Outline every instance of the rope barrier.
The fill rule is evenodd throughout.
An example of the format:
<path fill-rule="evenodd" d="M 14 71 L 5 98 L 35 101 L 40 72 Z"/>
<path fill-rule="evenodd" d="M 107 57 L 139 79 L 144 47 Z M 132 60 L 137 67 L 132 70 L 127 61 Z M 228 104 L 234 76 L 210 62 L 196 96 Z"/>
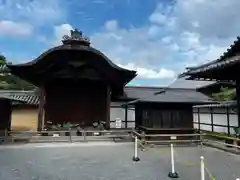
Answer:
<path fill-rule="evenodd" d="M 204 168 L 206 169 L 204 169 L 207 173 L 210 179 L 211 180 L 216 180 L 214 177 L 206 167 Z"/>
<path fill-rule="evenodd" d="M 201 169 L 200 167 L 201 176 L 201 180 L 205 180 L 205 171 L 210 179 L 211 180 L 216 180 L 214 176 L 210 173 L 209 169 L 205 166 L 204 158 L 202 155 L 200 158 L 200 161 L 195 163 L 183 162 L 180 163 L 183 164 L 189 167 L 192 167 L 200 165 Z M 179 155 L 175 152 L 177 151 L 173 151 L 173 152 L 175 155 L 176 158 Z M 169 148 L 165 148 L 167 149 L 164 149 L 165 152 L 169 152 Z M 172 157 L 173 157 L 171 153 L 171 165 L 175 162 L 172 162 Z M 175 167 L 173 167 L 173 168 L 175 172 Z M 163 151 L 163 149 L 161 149 L 162 153 Z"/>
<path fill-rule="evenodd" d="M 204 161 L 204 157 L 202 155 L 200 158 L 200 161 L 195 163 L 183 162 L 180 163 L 183 164 L 189 167 L 197 166 L 200 165 L 201 179 L 201 180 L 205 180 L 205 172 L 210 180 L 216 180 L 216 178 L 212 175 L 210 171 L 206 166 Z M 168 177 L 173 178 L 179 178 L 179 176 L 175 169 L 175 158 L 174 153 L 176 156 L 176 157 L 178 156 L 176 152 L 174 149 L 173 144 L 170 145 L 171 159 L 171 170 L 168 175 Z M 134 157 L 138 157 L 137 154 L 136 148 L 137 148 L 136 144 L 140 146 L 143 150 L 144 149 L 146 148 L 146 144 L 139 140 L 138 139 L 136 133 L 134 137 L 135 138 L 138 140 L 136 140 L 135 141 L 135 153 Z M 169 148 L 164 148 L 166 149 L 161 149 L 161 151 L 169 152 Z M 240 180 L 240 178 L 235 179 L 238 180 Z M 139 133 L 138 135 L 140 135 Z M 145 140 L 144 142 L 146 142 Z"/>

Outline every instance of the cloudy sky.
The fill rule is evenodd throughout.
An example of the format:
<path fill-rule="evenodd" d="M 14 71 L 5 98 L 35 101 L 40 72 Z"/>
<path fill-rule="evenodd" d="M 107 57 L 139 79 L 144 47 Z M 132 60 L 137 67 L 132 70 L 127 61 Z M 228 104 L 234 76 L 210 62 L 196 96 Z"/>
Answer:
<path fill-rule="evenodd" d="M 17 63 L 27 62 L 37 57 L 41 53 L 51 47 L 59 44 L 63 35 L 68 34 L 70 29 L 77 28 L 90 38 L 92 45 L 103 52 L 114 62 L 120 66 L 138 71 L 138 77 L 130 84 L 135 85 L 150 85 L 154 86 L 167 85 L 173 81 L 179 73 L 183 71 L 186 66 L 197 65 L 218 58 L 232 43 L 240 33 L 240 16 L 238 15 L 240 6 L 240 0 L 0 0 L 0 53 L 6 56 L 8 60 Z"/>

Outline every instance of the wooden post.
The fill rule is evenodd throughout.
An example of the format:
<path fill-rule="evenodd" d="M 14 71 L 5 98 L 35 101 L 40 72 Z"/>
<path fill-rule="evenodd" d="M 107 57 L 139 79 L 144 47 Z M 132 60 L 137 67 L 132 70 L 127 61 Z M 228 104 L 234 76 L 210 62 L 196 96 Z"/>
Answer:
<path fill-rule="evenodd" d="M 128 105 L 125 105 L 125 128 L 129 127 L 128 126 Z"/>
<path fill-rule="evenodd" d="M 210 111 L 211 119 L 211 131 L 214 132 L 213 118 L 213 112 L 212 107 L 210 107 Z"/>
<path fill-rule="evenodd" d="M 240 79 L 237 79 L 236 82 L 236 87 L 237 101 L 237 107 L 238 121 L 238 126 L 240 129 Z"/>
<path fill-rule="evenodd" d="M 227 115 L 227 126 L 228 136 L 230 136 L 230 125 L 229 112 L 229 107 L 226 107 Z"/>
<path fill-rule="evenodd" d="M 43 131 L 44 129 L 45 123 L 44 118 L 45 120 L 44 116 L 45 116 L 44 110 L 45 102 L 45 93 L 43 88 L 40 88 L 40 92 L 39 103 L 38 110 L 39 108 L 38 119 L 38 131 Z"/>
<path fill-rule="evenodd" d="M 197 108 L 198 110 L 197 109 L 198 117 L 198 128 L 200 134 L 200 127 L 201 129 L 200 124 L 200 112 L 199 108 Z"/>
<path fill-rule="evenodd" d="M 107 92 L 106 96 L 107 100 L 106 101 L 106 117 L 107 115 L 106 120 L 106 129 L 110 129 L 110 110 L 111 96 L 111 92 L 109 84 L 107 87 L 107 91 L 106 94 Z"/>

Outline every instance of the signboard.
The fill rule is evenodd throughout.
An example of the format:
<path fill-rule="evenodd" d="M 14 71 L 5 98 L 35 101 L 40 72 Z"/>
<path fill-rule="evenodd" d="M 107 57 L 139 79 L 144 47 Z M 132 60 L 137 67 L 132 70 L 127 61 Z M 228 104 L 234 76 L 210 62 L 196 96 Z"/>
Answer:
<path fill-rule="evenodd" d="M 116 128 L 121 128 L 122 124 L 122 122 L 120 118 L 116 118 L 115 123 Z"/>
<path fill-rule="evenodd" d="M 61 136 L 57 133 L 55 133 L 54 132 L 53 137 L 59 137 Z"/>
<path fill-rule="evenodd" d="M 172 140 L 176 140 L 178 138 L 175 136 L 171 136 L 170 139 Z"/>

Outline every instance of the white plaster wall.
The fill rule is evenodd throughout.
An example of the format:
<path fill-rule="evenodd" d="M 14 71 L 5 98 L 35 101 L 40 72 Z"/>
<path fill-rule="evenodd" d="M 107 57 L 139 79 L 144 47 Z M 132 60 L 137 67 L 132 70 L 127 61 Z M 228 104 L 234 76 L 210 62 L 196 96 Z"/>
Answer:
<path fill-rule="evenodd" d="M 199 114 L 199 120 L 198 118 L 198 114 L 195 108 L 193 115 L 194 124 L 194 128 L 198 129 L 198 123 L 200 118 L 200 123 L 206 123 L 211 124 L 211 117 L 210 110 L 205 108 L 199 108 L 200 113 Z M 227 126 L 227 113 L 226 108 L 213 108 L 213 124 L 225 125 Z M 238 126 L 238 120 L 236 112 L 234 115 L 232 111 L 228 111 L 232 113 L 230 114 L 229 115 L 229 120 L 230 126 Z M 227 133 L 228 131 L 227 127 L 225 127 L 214 126 L 214 132 L 223 132 Z M 210 131 L 212 131 L 211 125 L 205 125 L 201 124 L 200 127 L 200 129 Z M 230 128 L 230 133 L 234 133 L 233 128 Z"/>
<path fill-rule="evenodd" d="M 120 107 L 123 103 L 121 102 L 113 102 L 111 103 L 110 114 L 110 128 L 115 128 L 116 126 L 115 127 L 115 122 L 116 118 L 120 118 L 122 121 L 122 128 L 125 128 L 125 109 Z M 131 122 L 127 122 L 127 128 L 135 128 L 135 109 L 128 109 L 128 121 L 132 121 Z M 116 107 L 117 105 L 119 107 Z M 115 107 L 113 107 L 114 105 Z"/>

